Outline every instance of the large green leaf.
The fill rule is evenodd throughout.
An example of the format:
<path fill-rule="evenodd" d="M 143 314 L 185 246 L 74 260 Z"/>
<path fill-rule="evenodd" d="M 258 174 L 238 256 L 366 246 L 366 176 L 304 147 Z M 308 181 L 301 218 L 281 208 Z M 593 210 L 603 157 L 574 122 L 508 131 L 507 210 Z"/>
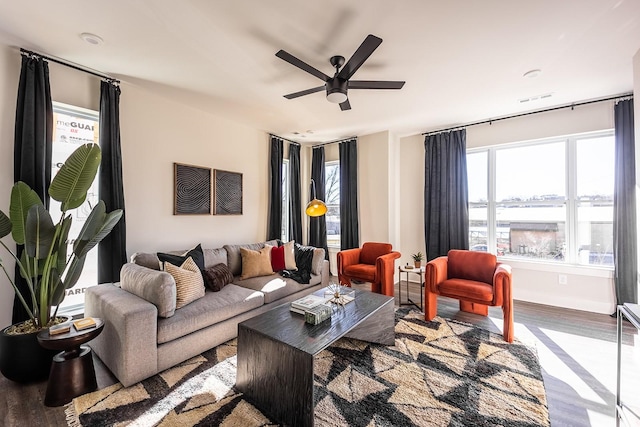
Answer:
<path fill-rule="evenodd" d="M 2 238 L 6 236 L 11 233 L 12 228 L 12 224 L 10 219 L 8 218 L 4 212 L 0 211 L 0 238 Z"/>
<path fill-rule="evenodd" d="M 54 239 L 56 229 L 49 213 L 42 205 L 34 205 L 29 210 L 27 216 L 25 236 L 25 248 L 29 256 L 41 260 L 45 259 L 49 254 L 50 249 Z"/>
<path fill-rule="evenodd" d="M 79 207 L 85 200 L 87 192 L 95 178 L 101 159 L 101 152 L 98 144 L 86 144 L 79 147 L 71 154 L 55 176 L 49 188 L 49 195 L 55 200 L 61 202 L 61 210 L 65 211 Z"/>
<path fill-rule="evenodd" d="M 67 259 L 66 261 L 68 246 L 68 236 L 69 232 L 72 222 L 71 215 L 68 215 L 63 219 L 60 235 L 58 239 L 58 246 L 57 253 L 58 251 L 57 268 L 58 272 L 61 274 L 63 273 L 66 265 Z"/>
<path fill-rule="evenodd" d="M 60 282 L 53 291 L 52 299 L 51 303 L 55 306 L 60 304 L 64 298 L 65 294 L 65 290 L 72 288 L 76 284 L 82 273 L 86 257 L 82 257 L 80 258 L 74 257 L 70 264 L 66 275 L 63 281 Z"/>
<path fill-rule="evenodd" d="M 94 208 L 87 219 L 74 244 L 74 253 L 79 257 L 83 257 L 102 240 L 106 237 L 121 218 L 123 212 L 119 209 L 105 215 L 105 206 L 103 201 L 100 201 Z"/>
<path fill-rule="evenodd" d="M 12 237 L 17 244 L 23 245 L 25 242 L 25 234 L 27 215 L 30 208 L 35 205 L 43 205 L 41 200 L 37 193 L 31 189 L 28 185 L 21 181 L 19 181 L 12 188 L 9 213 L 12 225 Z"/>

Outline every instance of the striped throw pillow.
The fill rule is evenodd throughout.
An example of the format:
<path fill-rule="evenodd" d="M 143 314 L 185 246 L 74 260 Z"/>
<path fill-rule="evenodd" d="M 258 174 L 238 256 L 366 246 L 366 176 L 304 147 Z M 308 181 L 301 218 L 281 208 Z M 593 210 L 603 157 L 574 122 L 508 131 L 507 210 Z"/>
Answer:
<path fill-rule="evenodd" d="M 199 268 L 191 257 L 188 257 L 180 267 L 176 266 L 168 262 L 164 262 L 163 270 L 169 273 L 174 279 L 176 283 L 176 309 L 183 307 L 205 295 L 205 289 L 202 275 Z"/>

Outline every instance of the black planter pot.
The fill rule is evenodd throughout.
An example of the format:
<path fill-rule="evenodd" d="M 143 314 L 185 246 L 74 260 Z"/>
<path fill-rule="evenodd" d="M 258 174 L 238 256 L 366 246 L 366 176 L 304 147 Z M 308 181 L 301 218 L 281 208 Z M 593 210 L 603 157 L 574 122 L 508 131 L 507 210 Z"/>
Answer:
<path fill-rule="evenodd" d="M 37 332 L 27 334 L 13 335 L 8 335 L 5 328 L 0 333 L 0 371 L 6 378 L 19 383 L 26 383 L 40 381 L 44 380 L 48 378 L 53 356 L 57 353 L 55 350 L 48 350 L 41 347 L 37 340 Z"/>

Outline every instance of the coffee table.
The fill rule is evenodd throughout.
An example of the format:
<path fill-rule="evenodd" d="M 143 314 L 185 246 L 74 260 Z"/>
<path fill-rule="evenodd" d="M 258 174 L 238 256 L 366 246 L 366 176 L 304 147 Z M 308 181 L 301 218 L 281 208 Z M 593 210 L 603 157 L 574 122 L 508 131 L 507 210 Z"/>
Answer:
<path fill-rule="evenodd" d="M 394 298 L 355 288 L 355 300 L 335 309 L 331 319 L 316 325 L 307 324 L 304 320 L 304 316 L 290 311 L 290 303 L 283 304 L 269 311 L 240 323 L 238 327 L 236 388 L 244 394 L 246 398 L 273 420 L 292 426 L 314 426 L 313 370 L 314 356 L 339 339 L 345 337 L 392 346 L 395 340 Z M 324 289 L 314 293 L 324 297 Z"/>

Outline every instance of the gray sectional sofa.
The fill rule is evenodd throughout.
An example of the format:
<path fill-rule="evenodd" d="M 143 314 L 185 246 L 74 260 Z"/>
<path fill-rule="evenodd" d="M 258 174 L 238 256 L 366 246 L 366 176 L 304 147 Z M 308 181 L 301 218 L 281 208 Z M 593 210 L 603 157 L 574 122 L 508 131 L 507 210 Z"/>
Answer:
<path fill-rule="evenodd" d="M 105 322 L 104 331 L 90 343 L 92 349 L 124 386 L 129 386 L 212 348 L 237 336 L 238 323 L 281 304 L 289 302 L 327 286 L 329 282 L 329 263 L 325 259 L 324 249 L 314 248 L 310 284 L 302 284 L 278 274 L 239 280 L 242 267 L 241 247 L 258 250 L 266 244 L 277 246 L 276 240 L 258 243 L 242 245 L 228 245 L 215 249 L 204 249 L 205 268 L 221 263 L 227 264 L 234 276 L 233 282 L 225 286 L 218 292 L 206 291 L 205 296 L 175 311 L 170 317 L 160 317 L 158 313 L 163 311 L 162 299 L 175 294 L 175 282 L 172 276 L 160 270 L 157 254 L 139 253 L 132 256 L 132 262 L 125 264 L 121 272 L 120 283 L 99 285 L 87 289 L 85 300 L 85 315 L 102 318 Z M 177 255 L 185 251 L 172 252 Z"/>

